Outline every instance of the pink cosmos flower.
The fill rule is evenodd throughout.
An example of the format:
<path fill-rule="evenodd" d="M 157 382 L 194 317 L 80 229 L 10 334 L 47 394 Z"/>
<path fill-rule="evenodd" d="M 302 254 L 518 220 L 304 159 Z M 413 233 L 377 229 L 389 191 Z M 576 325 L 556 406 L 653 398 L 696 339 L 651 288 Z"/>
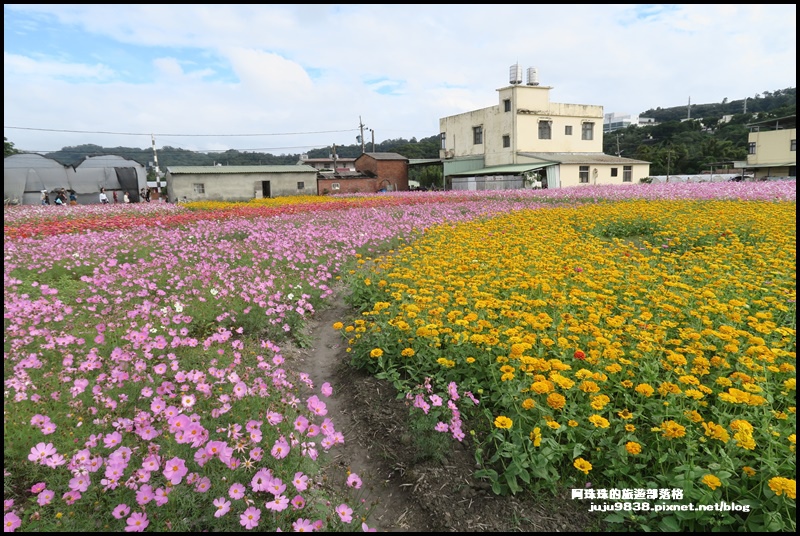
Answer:
<path fill-rule="evenodd" d="M 4 514 L 4 532 L 13 532 L 21 526 L 21 519 L 13 512 L 8 512 Z"/>
<path fill-rule="evenodd" d="M 217 509 L 214 514 L 215 517 L 220 517 L 224 515 L 230 511 L 231 502 L 227 500 L 223 497 L 219 497 L 212 502 Z"/>
<path fill-rule="evenodd" d="M 52 443 L 48 443 L 40 442 L 36 446 L 32 447 L 30 453 L 28 457 L 29 461 L 38 462 L 43 465 L 45 464 L 47 458 L 53 455 L 57 452 L 55 448 Z"/>
<path fill-rule="evenodd" d="M 377 529 L 375 528 L 370 528 L 366 523 L 362 523 L 362 531 L 365 532 L 377 532 Z"/>
<path fill-rule="evenodd" d="M 360 489 L 362 485 L 362 481 L 359 476 L 355 473 L 351 473 L 348 477 L 346 483 L 347 486 L 356 489 Z"/>
<path fill-rule="evenodd" d="M 33 485 L 31 489 L 31 493 L 37 494 L 43 490 L 46 489 L 46 483 L 42 482 L 36 483 L 38 484 Z"/>
<path fill-rule="evenodd" d="M 69 482 L 69 486 L 71 490 L 76 491 L 84 492 L 88 489 L 90 482 L 88 477 L 80 474 L 71 479 Z"/>
<path fill-rule="evenodd" d="M 64 500 L 67 505 L 71 505 L 78 501 L 82 496 L 80 492 L 76 491 L 68 491 L 62 495 L 62 499 Z"/>
<path fill-rule="evenodd" d="M 183 459 L 175 457 L 166 462 L 163 472 L 165 477 L 174 485 L 180 484 L 183 478 L 188 472 L 188 470 Z"/>
<path fill-rule="evenodd" d="M 155 490 L 155 496 L 154 501 L 157 506 L 162 506 L 168 502 L 168 498 L 167 496 L 169 492 L 168 490 L 169 488 L 160 487 Z"/>
<path fill-rule="evenodd" d="M 295 487 L 298 492 L 304 492 L 308 487 L 308 483 L 309 477 L 305 475 L 301 472 L 297 472 L 294 476 L 293 481 Z"/>
<path fill-rule="evenodd" d="M 114 509 L 111 514 L 117 519 L 121 519 L 127 516 L 130 512 L 130 507 L 123 503 L 118 505 Z"/>
<path fill-rule="evenodd" d="M 245 486 L 239 483 L 234 483 L 229 489 L 228 493 L 231 498 L 237 500 L 243 498 L 246 490 Z"/>
<path fill-rule="evenodd" d="M 202 477 L 195 483 L 195 490 L 200 493 L 204 493 L 210 490 L 211 484 L 211 480 L 207 477 Z"/>
<path fill-rule="evenodd" d="M 154 493 L 152 487 L 148 484 L 144 484 L 146 485 L 141 486 L 136 493 L 136 500 L 138 505 L 142 506 L 154 499 Z"/>
<path fill-rule="evenodd" d="M 292 506 L 294 510 L 299 510 L 305 507 L 305 499 L 300 495 L 296 495 L 291 501 Z"/>
<path fill-rule="evenodd" d="M 353 510 L 349 506 L 343 503 L 336 507 L 336 512 L 340 518 L 343 523 L 349 523 L 352 521 L 353 517 L 352 518 Z"/>
<path fill-rule="evenodd" d="M 276 459 L 282 459 L 288 456 L 290 450 L 290 446 L 282 435 L 275 443 L 272 448 L 271 452 L 272 456 Z"/>
<path fill-rule="evenodd" d="M 274 495 L 277 496 L 281 494 L 285 491 L 287 486 L 282 481 L 280 478 L 274 477 L 269 483 L 267 487 L 267 491 L 268 491 Z"/>
<path fill-rule="evenodd" d="M 114 432 L 106 435 L 103 439 L 105 448 L 114 448 L 118 446 L 122 440 L 122 435 L 118 432 Z"/>
<path fill-rule="evenodd" d="M 277 495 L 273 500 L 266 503 L 265 506 L 267 509 L 272 510 L 278 512 L 282 511 L 288 508 L 289 504 L 289 499 L 285 496 L 281 495 Z"/>
<path fill-rule="evenodd" d="M 294 424 L 294 429 L 300 433 L 304 433 L 310 424 L 308 419 L 305 416 L 301 415 L 295 419 Z"/>
<path fill-rule="evenodd" d="M 240 516 L 240 521 L 241 525 L 247 529 L 251 529 L 257 526 L 259 522 L 260 518 L 261 512 L 258 508 L 251 506 L 244 511 Z"/>
<path fill-rule="evenodd" d="M 127 520 L 127 525 L 125 528 L 125 532 L 143 532 L 149 524 L 146 513 L 136 512 L 131 515 Z"/>
<path fill-rule="evenodd" d="M 44 506 L 51 503 L 54 497 L 54 492 L 48 489 L 44 489 L 38 494 L 37 498 L 37 502 L 40 506 Z"/>
<path fill-rule="evenodd" d="M 324 396 L 328 397 L 332 395 L 333 391 L 331 384 L 328 382 L 326 382 L 322 384 L 321 388 L 321 392 Z"/>
<path fill-rule="evenodd" d="M 315 528 L 313 523 L 309 519 L 299 518 L 292 523 L 292 527 L 295 532 L 313 532 Z"/>

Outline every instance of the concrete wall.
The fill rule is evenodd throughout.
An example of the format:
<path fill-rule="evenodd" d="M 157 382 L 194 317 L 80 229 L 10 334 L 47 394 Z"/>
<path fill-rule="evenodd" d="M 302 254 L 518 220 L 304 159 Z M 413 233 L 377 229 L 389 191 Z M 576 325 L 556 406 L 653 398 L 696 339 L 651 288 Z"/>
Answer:
<path fill-rule="evenodd" d="M 623 182 L 624 174 L 624 165 L 620 164 L 560 164 L 559 178 L 561 187 L 588 185 L 625 184 L 635 184 L 639 183 L 641 178 L 647 177 L 649 172 L 649 164 L 631 164 L 631 172 L 632 180 L 629 182 Z M 588 165 L 589 169 L 589 183 L 580 183 L 580 165 Z M 611 174 L 612 167 L 617 169 L 617 176 L 612 178 Z"/>
<path fill-rule="evenodd" d="M 248 201 L 255 198 L 300 195 L 317 195 L 316 172 L 302 172 L 268 173 L 181 173 L 175 174 L 167 173 L 167 187 L 170 200 L 189 201 Z M 264 196 L 264 181 L 268 181 L 268 195 Z M 203 193 L 199 193 L 200 187 L 194 185 L 202 185 Z M 302 182 L 302 189 L 297 184 Z"/>

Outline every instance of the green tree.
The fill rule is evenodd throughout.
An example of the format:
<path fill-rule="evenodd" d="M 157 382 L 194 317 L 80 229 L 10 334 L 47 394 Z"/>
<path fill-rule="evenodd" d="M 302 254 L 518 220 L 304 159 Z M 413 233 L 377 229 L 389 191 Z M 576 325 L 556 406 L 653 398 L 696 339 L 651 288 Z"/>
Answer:
<path fill-rule="evenodd" d="M 4 139 L 4 157 L 6 157 L 14 154 L 18 154 L 21 152 L 15 148 L 13 142 L 8 141 L 8 140 L 5 136 Z"/>

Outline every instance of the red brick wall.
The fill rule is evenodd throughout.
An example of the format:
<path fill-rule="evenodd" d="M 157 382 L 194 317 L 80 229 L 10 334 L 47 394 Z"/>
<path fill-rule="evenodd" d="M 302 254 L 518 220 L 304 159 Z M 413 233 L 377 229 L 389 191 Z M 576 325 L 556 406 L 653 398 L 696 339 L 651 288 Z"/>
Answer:
<path fill-rule="evenodd" d="M 366 154 L 356 159 L 356 169 L 362 173 L 369 174 L 376 176 L 378 180 L 378 190 L 385 188 L 392 191 L 408 191 L 408 163 L 404 160 L 377 160 Z"/>
<path fill-rule="evenodd" d="M 333 194 L 338 193 L 373 193 L 379 190 L 377 179 L 369 178 L 333 179 L 318 179 L 317 183 L 319 195 Z M 340 188 L 337 190 L 333 190 L 331 185 L 335 183 L 339 184 Z"/>

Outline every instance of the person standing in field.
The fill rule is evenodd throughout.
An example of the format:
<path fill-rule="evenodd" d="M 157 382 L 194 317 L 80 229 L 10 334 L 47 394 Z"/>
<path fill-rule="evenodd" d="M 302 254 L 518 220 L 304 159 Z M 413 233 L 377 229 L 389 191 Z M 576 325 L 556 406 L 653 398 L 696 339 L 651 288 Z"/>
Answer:
<path fill-rule="evenodd" d="M 128 192 L 126 192 L 128 191 L 124 192 L 123 201 L 123 203 L 130 203 L 130 198 Z"/>

